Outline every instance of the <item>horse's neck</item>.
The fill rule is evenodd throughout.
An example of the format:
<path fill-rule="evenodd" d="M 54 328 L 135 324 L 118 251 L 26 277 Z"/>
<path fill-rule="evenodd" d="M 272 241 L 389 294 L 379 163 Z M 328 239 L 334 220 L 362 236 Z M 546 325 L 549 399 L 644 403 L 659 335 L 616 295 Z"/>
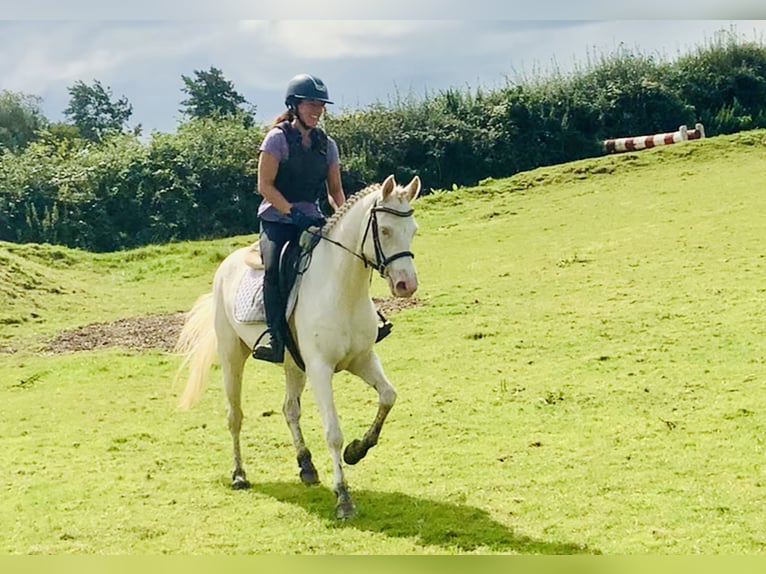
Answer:
<path fill-rule="evenodd" d="M 320 241 L 315 250 L 311 267 L 320 277 L 321 284 L 330 290 L 337 289 L 346 297 L 354 297 L 369 298 L 370 270 L 360 258 L 362 238 L 370 208 L 375 199 L 374 197 L 364 197 L 357 201 L 334 225 L 327 235 L 328 241 Z"/>

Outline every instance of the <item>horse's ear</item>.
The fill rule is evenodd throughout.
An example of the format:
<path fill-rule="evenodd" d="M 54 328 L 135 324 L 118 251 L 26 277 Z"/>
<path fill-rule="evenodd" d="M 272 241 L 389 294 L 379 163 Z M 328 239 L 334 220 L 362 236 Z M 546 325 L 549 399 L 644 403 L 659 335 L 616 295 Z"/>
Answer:
<path fill-rule="evenodd" d="M 385 200 L 389 196 L 396 186 L 395 179 L 393 174 L 390 174 L 384 181 L 382 185 L 382 199 Z"/>
<path fill-rule="evenodd" d="M 405 195 L 410 202 L 417 198 L 421 190 L 421 182 L 419 176 L 415 175 L 411 181 L 405 188 Z"/>

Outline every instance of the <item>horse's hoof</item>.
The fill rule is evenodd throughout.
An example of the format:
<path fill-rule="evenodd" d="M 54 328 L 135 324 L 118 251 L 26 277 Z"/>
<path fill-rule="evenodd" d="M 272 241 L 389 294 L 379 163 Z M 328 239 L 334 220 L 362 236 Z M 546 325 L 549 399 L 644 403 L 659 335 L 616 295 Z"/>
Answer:
<path fill-rule="evenodd" d="M 350 499 L 348 499 L 343 501 L 339 501 L 336 506 L 336 515 L 337 519 L 342 520 L 348 519 L 354 516 L 356 512 L 356 507 Z"/>
<path fill-rule="evenodd" d="M 346 463 L 350 465 L 353 465 L 357 463 L 366 455 L 368 448 L 365 447 L 362 441 L 355 439 L 346 446 L 343 453 L 343 458 Z"/>
<path fill-rule="evenodd" d="M 319 480 L 318 473 L 311 459 L 311 454 L 306 448 L 298 454 L 297 459 L 300 470 L 300 478 L 304 485 L 310 486 L 319 484 Z"/>
<path fill-rule="evenodd" d="M 319 478 L 316 469 L 302 469 L 300 472 L 300 478 L 303 484 L 307 486 L 313 486 L 319 484 Z"/>
<path fill-rule="evenodd" d="M 344 484 L 336 488 L 336 517 L 339 519 L 347 519 L 353 516 L 356 512 L 356 508 L 345 484 Z"/>
<path fill-rule="evenodd" d="M 232 484 L 231 485 L 232 489 L 237 490 L 241 490 L 250 488 L 251 484 L 244 476 L 239 475 L 235 475 L 232 480 Z"/>

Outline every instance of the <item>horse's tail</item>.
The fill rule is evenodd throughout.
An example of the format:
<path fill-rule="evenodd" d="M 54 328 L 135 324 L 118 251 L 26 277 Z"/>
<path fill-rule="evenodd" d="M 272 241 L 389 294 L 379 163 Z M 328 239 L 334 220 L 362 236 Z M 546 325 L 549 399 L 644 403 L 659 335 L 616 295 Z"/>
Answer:
<path fill-rule="evenodd" d="M 213 293 L 209 292 L 199 297 L 188 314 L 180 335 L 175 346 L 175 352 L 181 354 L 183 359 L 176 375 L 176 381 L 180 376 L 182 371 L 188 368 L 188 378 L 178 405 L 184 409 L 190 408 L 199 398 L 208 380 L 210 368 L 216 359 L 217 349 L 217 340 L 214 327 L 214 302 Z"/>

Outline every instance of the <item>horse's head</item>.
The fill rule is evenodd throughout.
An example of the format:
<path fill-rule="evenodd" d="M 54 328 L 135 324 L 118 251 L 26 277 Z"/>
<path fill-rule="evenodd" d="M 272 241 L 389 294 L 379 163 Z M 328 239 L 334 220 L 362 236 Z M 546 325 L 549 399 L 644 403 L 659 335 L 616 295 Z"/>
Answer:
<path fill-rule="evenodd" d="M 370 218 L 362 248 L 366 259 L 375 263 L 378 270 L 388 281 L 391 294 L 397 297 L 409 297 L 414 294 L 418 286 L 417 276 L 413 260 L 414 255 L 411 251 L 411 244 L 417 230 L 417 225 L 414 219 L 411 204 L 421 191 L 420 177 L 416 176 L 404 188 L 396 183 L 392 174 L 382 184 L 379 198 L 371 209 Z"/>

